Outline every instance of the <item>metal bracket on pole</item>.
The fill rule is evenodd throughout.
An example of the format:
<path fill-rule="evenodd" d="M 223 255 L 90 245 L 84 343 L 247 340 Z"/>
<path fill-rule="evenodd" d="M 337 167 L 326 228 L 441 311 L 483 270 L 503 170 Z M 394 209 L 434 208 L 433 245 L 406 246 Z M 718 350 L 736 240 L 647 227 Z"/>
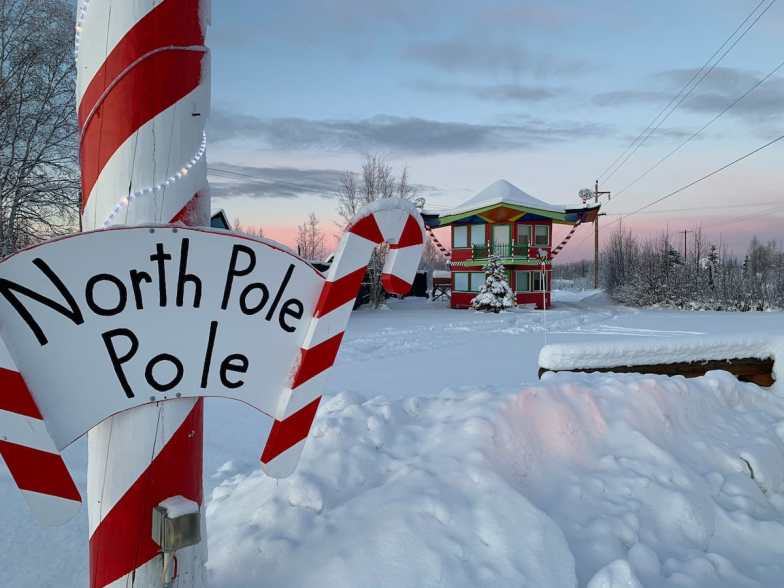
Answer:
<path fill-rule="evenodd" d="M 170 588 L 177 576 L 177 569 L 175 553 L 181 549 L 198 544 L 201 540 L 201 523 L 200 508 L 198 504 L 181 496 L 176 496 L 165 500 L 153 508 L 152 516 L 152 537 L 156 544 L 160 546 L 163 555 L 162 578 L 162 584 L 164 588 Z"/>

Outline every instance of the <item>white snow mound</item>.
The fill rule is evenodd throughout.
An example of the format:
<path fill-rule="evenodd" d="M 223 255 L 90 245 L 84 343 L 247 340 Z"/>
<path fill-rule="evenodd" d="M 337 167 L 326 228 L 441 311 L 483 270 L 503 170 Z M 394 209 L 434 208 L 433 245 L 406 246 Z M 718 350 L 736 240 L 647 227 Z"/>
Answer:
<path fill-rule="evenodd" d="M 754 385 L 741 383 L 728 373 L 716 371 L 695 379 L 654 376 L 555 373 L 513 398 L 502 411 L 494 437 L 499 471 L 563 530 L 575 559 L 579 586 L 591 588 L 649 587 L 670 588 L 687 586 L 703 588 L 777 587 L 784 573 L 784 398 Z"/>
<path fill-rule="evenodd" d="M 295 475 L 277 482 L 258 471 L 232 476 L 214 490 L 207 509 L 210 543 L 211 585 L 226 588 L 247 588 L 252 577 L 255 585 L 321 588 L 325 586 L 395 588 L 438 586 L 474 588 L 478 586 L 535 586 L 539 588 L 575 588 L 574 561 L 560 529 L 500 474 L 485 453 L 494 433 L 492 419 L 497 402 L 489 393 L 473 392 L 390 402 L 381 398 L 363 401 L 344 393 L 328 399 L 320 410 L 314 436 Z"/>

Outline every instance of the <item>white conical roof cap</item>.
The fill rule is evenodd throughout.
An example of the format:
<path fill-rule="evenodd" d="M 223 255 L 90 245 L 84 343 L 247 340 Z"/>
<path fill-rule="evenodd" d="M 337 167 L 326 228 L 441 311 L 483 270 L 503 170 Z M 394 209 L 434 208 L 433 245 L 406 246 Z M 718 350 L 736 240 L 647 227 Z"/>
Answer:
<path fill-rule="evenodd" d="M 525 192 L 507 180 L 502 179 L 495 182 L 450 212 L 456 214 L 502 203 L 514 204 L 547 211 L 563 212 L 565 207 L 548 203 Z"/>

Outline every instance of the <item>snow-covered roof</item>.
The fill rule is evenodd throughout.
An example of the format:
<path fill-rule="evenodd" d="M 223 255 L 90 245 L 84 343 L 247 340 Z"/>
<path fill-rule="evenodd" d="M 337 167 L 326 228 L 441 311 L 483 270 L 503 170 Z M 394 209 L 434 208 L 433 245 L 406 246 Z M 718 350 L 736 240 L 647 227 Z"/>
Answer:
<path fill-rule="evenodd" d="M 507 180 L 502 179 L 495 182 L 452 210 L 440 213 L 441 216 L 448 216 L 499 204 L 504 203 L 555 212 L 563 212 L 566 207 L 561 205 L 552 204 L 539 199 L 525 192 Z"/>

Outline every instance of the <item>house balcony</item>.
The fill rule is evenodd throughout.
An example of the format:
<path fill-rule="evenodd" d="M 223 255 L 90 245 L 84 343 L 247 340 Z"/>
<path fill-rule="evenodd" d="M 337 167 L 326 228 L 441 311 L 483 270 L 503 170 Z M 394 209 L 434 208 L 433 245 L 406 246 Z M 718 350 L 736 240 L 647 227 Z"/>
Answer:
<path fill-rule="evenodd" d="M 485 260 L 491 255 L 495 255 L 502 259 L 515 258 L 526 260 L 536 256 L 537 250 L 526 244 L 501 243 L 495 244 L 487 244 L 482 246 L 474 245 L 471 250 L 471 258 L 474 260 Z"/>
<path fill-rule="evenodd" d="M 454 249 L 452 253 L 452 262 L 465 266 L 480 266 L 485 264 L 490 255 L 496 255 L 504 265 L 541 265 L 540 251 L 545 250 L 548 261 L 551 256 L 550 247 L 539 247 L 526 244 L 506 243 L 489 244 L 483 245 L 475 245 L 469 248 L 462 248 Z"/>

